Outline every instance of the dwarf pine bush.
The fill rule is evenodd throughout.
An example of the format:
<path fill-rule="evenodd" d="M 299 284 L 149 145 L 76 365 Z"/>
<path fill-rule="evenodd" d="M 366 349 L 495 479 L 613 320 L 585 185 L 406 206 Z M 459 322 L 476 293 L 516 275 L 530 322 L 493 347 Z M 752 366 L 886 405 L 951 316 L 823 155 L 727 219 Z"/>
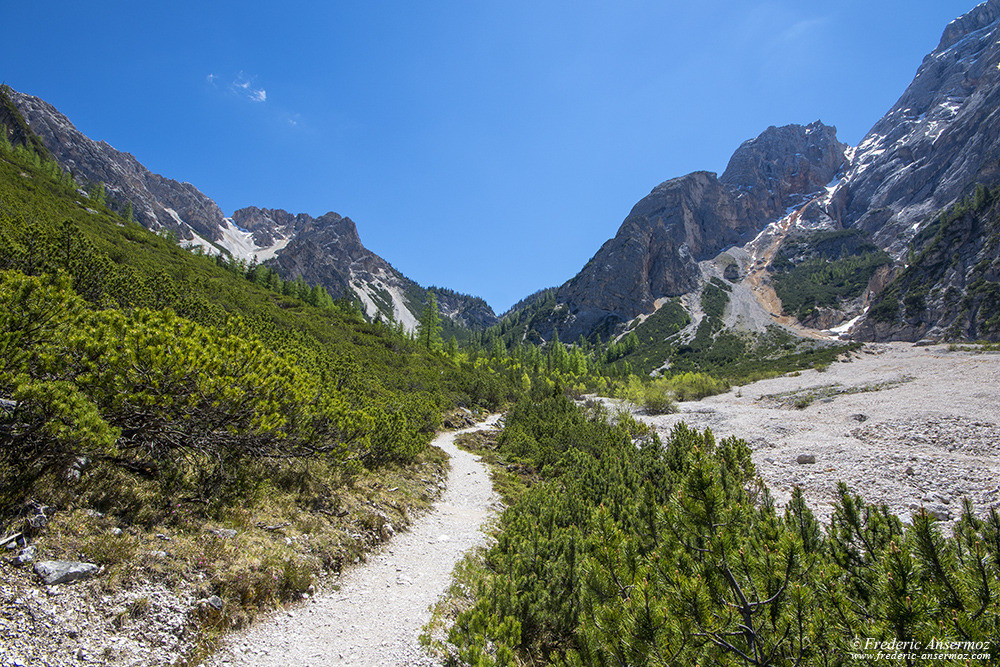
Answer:
<path fill-rule="evenodd" d="M 993 664 L 1000 656 L 1000 517 L 995 509 L 978 518 L 968 503 L 953 535 L 948 536 L 923 512 L 908 527 L 884 508 L 867 504 L 842 487 L 831 524 L 824 529 L 810 511 L 799 488 L 780 512 L 757 476 L 746 443 L 733 437 L 719 442 L 710 433 L 678 425 L 664 441 L 632 419 L 611 423 L 599 409 L 586 414 L 557 395 L 542 401 L 521 402 L 509 413 L 506 429 L 517 429 L 519 450 L 549 463 L 547 475 L 503 513 L 496 545 L 487 553 L 475 605 L 461 614 L 449 637 L 463 661 L 475 665 L 552 663 L 570 665 L 869 665 L 878 657 L 858 650 L 858 638 L 875 642 L 975 642 L 990 646 Z M 910 664 L 957 664 L 937 655 Z"/>

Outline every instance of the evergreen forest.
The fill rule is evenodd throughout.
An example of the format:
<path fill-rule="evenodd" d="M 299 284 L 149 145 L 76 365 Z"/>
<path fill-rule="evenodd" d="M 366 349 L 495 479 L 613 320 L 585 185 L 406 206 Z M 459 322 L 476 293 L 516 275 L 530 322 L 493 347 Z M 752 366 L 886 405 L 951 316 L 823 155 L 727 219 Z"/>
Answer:
<path fill-rule="evenodd" d="M 797 488 L 784 511 L 779 511 L 755 472 L 747 443 L 733 437 L 718 442 L 709 431 L 695 431 L 681 424 L 663 441 L 648 427 L 625 415 L 611 415 L 598 403 L 584 408 L 559 394 L 536 395 L 524 397 L 510 409 L 503 434 L 485 452 L 523 470 L 521 483 L 506 483 L 508 508 L 501 517 L 497 539 L 464 585 L 471 592 L 448 637 L 457 664 L 488 665 L 545 664 L 572 665 L 935 665 L 996 664 L 1000 641 L 1000 517 L 995 509 L 979 519 L 967 503 L 952 535 L 942 534 L 933 518 L 921 510 L 908 525 L 884 508 L 868 504 L 844 486 L 829 526 L 817 522 Z M 985 659 L 967 660 L 972 651 L 906 651 L 905 646 L 930 646 L 934 642 L 978 647 Z M 884 660 L 857 639 L 881 646 L 904 646 Z"/>

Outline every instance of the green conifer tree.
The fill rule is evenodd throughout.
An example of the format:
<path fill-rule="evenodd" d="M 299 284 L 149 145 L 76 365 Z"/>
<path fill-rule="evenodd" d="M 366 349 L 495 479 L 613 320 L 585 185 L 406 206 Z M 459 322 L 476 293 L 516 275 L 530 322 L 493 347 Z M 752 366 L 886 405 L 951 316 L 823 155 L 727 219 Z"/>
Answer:
<path fill-rule="evenodd" d="M 441 337 L 441 332 L 442 328 L 439 315 L 436 296 L 433 292 L 428 291 L 425 305 L 419 325 L 418 329 L 419 339 L 429 350 L 439 350 L 442 344 Z"/>

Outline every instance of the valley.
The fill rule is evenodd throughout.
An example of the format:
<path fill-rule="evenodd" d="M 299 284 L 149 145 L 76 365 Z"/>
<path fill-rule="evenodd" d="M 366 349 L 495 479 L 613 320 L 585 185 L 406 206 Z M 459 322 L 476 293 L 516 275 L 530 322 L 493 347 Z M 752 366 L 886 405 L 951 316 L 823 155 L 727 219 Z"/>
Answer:
<path fill-rule="evenodd" d="M 0 86 L 0 539 L 0 667 L 35 665 L 564 665 L 720 665 L 764 667 L 889 664 L 857 650 L 858 642 L 973 642 L 1000 665 L 1000 14 L 1000 0 L 987 0 L 951 22 L 899 98 L 855 146 L 822 121 L 769 127 L 738 145 L 721 174 L 703 170 L 668 177 L 632 206 L 616 231 L 570 279 L 525 297 L 499 316 L 483 298 L 411 279 L 364 244 L 355 220 L 332 211 L 317 215 L 244 202 L 229 215 L 197 187 L 153 172 L 130 154 L 87 136 L 53 105 L 31 94 Z M 935 653 L 906 665 L 977 664 Z M 411 224 L 401 200 L 397 225 Z"/>

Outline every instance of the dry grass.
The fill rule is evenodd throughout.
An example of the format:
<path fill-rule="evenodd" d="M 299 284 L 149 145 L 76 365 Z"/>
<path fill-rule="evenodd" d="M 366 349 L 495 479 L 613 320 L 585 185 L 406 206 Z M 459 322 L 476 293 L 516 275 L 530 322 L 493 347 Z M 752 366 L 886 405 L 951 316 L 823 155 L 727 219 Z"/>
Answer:
<path fill-rule="evenodd" d="M 385 467 L 377 470 L 334 468 L 321 462 L 302 462 L 249 474 L 251 491 L 240 498 L 224 497 L 207 501 L 173 496 L 162 485 L 110 469 L 97 470 L 74 485 L 54 480 L 36 485 L 33 504 L 47 506 L 48 523 L 35 537 L 36 559 L 82 560 L 105 566 L 95 593 L 142 584 L 159 583 L 173 589 L 191 589 L 200 600 L 217 594 L 224 602 L 221 610 L 206 604 L 199 605 L 192 616 L 198 634 L 191 660 L 195 663 L 212 650 L 222 632 L 247 625 L 259 613 L 302 598 L 312 587 L 321 588 L 323 577 L 362 560 L 372 548 L 406 527 L 437 498 L 448 469 L 447 454 L 431 446 L 410 465 Z M 133 602 L 125 613 L 130 619 L 142 618 L 150 603 Z M 0 528 L 7 535 L 24 520 L 11 516 Z"/>

